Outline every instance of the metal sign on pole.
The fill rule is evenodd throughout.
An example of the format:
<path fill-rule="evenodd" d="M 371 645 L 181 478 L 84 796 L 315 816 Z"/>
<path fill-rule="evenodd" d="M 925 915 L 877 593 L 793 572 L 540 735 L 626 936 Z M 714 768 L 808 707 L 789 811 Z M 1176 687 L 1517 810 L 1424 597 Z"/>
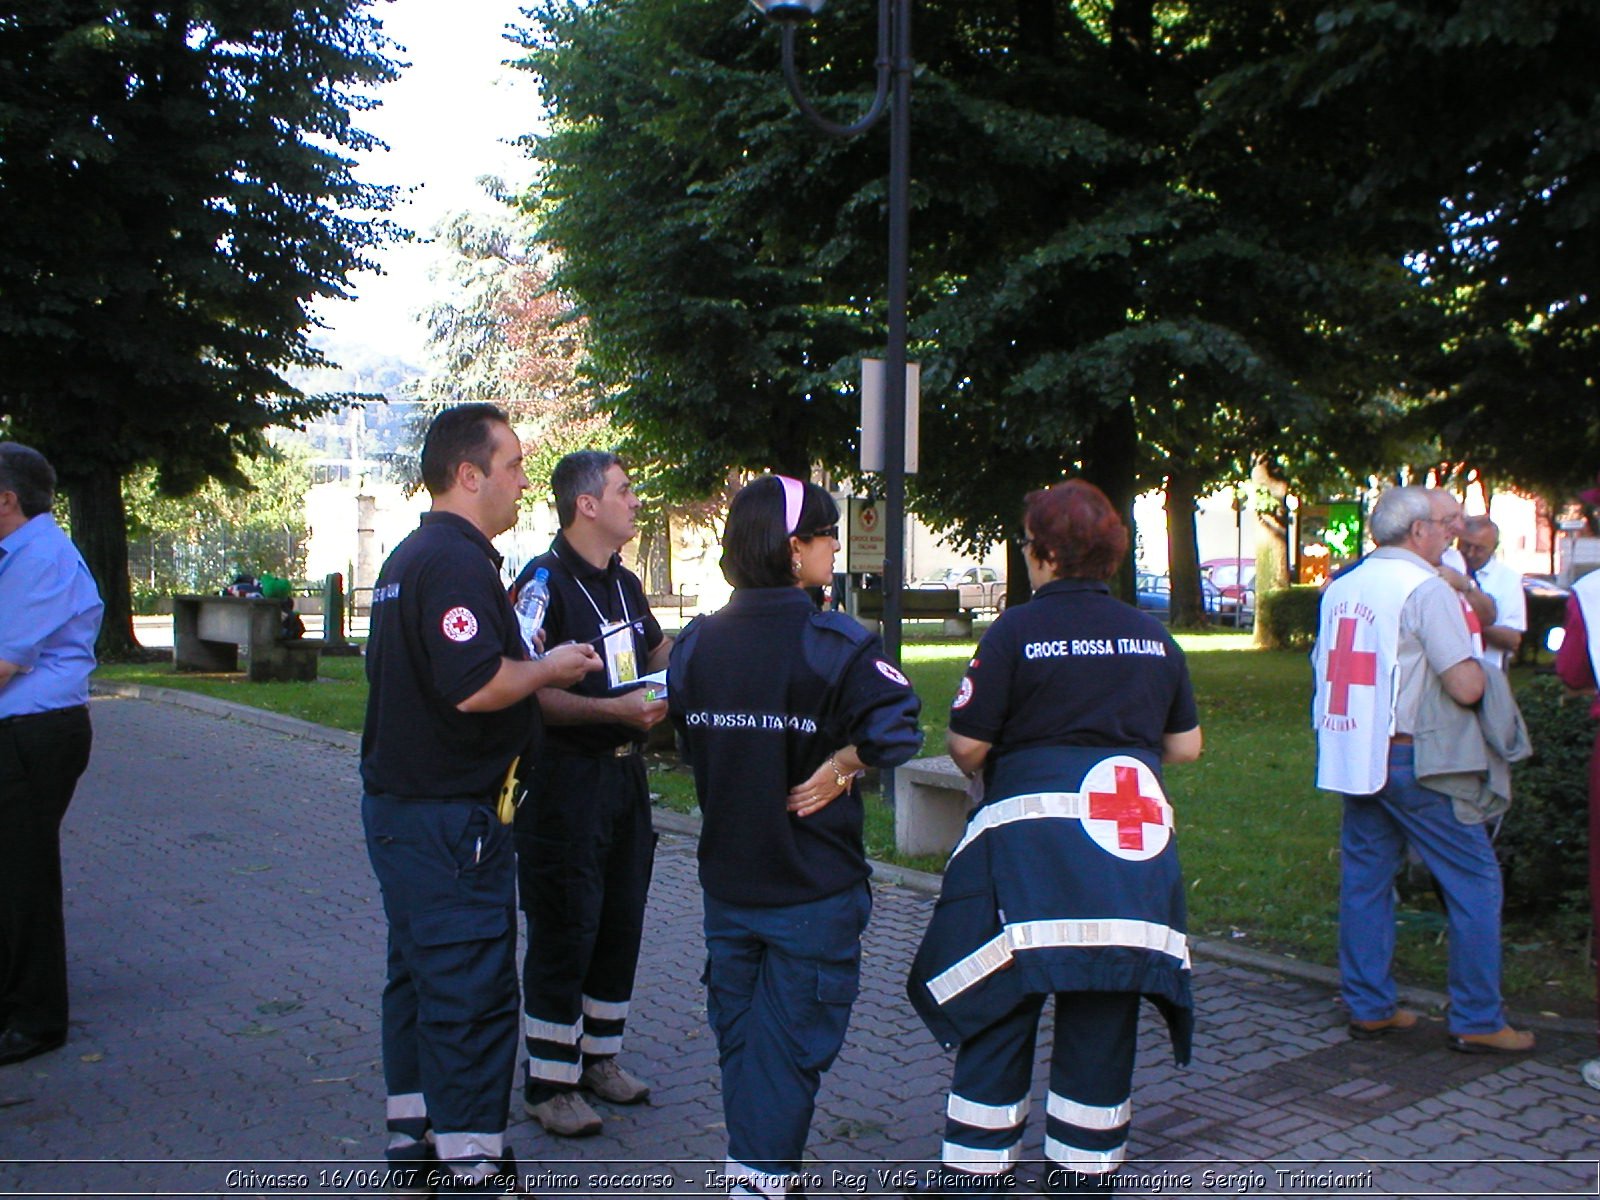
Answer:
<path fill-rule="evenodd" d="M 885 395 L 885 359 L 863 358 L 861 371 L 860 464 L 862 472 L 884 472 L 886 459 L 884 448 L 886 428 Z M 918 472 L 920 440 L 920 363 L 908 362 L 905 366 L 904 471 L 907 476 Z"/>

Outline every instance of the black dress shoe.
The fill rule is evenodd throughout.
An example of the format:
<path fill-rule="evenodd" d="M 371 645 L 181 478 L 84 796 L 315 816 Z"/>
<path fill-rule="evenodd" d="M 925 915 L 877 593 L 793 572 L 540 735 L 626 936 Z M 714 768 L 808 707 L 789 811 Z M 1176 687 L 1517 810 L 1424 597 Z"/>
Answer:
<path fill-rule="evenodd" d="M 11 1028 L 0 1032 L 0 1066 L 18 1063 L 61 1047 L 65 1041 L 65 1034 L 49 1037 L 36 1037 Z"/>

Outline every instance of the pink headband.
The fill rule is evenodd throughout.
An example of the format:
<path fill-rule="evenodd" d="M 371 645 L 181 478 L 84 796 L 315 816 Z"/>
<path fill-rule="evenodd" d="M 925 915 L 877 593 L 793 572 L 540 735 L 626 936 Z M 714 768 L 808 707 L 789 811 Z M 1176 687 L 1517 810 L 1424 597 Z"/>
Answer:
<path fill-rule="evenodd" d="M 798 532 L 805 491 L 804 486 L 799 480 L 781 475 L 775 475 L 783 487 L 785 504 L 786 533 L 792 535 Z"/>

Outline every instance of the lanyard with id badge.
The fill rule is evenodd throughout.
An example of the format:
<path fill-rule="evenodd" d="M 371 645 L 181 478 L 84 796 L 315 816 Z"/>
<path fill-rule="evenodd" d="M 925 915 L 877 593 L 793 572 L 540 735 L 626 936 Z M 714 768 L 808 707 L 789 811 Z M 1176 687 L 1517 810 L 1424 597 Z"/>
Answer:
<path fill-rule="evenodd" d="M 599 635 L 596 641 L 605 665 L 608 687 L 613 689 L 636 682 L 640 678 L 633 624 L 621 583 L 617 581 L 617 593 L 624 618 L 619 621 L 610 620 L 597 604 L 586 586 L 579 580 L 579 588 L 592 607 L 599 621 Z"/>

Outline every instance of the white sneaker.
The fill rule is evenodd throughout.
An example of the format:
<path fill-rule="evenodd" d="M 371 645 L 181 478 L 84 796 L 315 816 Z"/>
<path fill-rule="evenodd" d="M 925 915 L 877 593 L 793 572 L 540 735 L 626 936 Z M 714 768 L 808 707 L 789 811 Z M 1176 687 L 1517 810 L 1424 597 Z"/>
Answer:
<path fill-rule="evenodd" d="M 1600 1057 L 1584 1061 L 1580 1066 L 1580 1073 L 1584 1082 L 1593 1089 L 1600 1090 Z"/>

